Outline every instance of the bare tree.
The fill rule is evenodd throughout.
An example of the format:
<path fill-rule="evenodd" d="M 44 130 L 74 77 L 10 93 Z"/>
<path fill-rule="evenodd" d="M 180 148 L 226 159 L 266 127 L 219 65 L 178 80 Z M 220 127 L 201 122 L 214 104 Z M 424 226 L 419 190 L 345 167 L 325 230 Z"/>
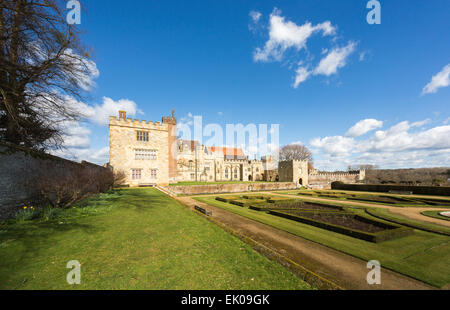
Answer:
<path fill-rule="evenodd" d="M 127 178 L 127 174 L 122 170 L 116 170 L 118 171 L 114 171 L 113 176 L 114 179 L 113 184 L 114 187 L 118 187 L 123 186 L 126 182 Z"/>
<path fill-rule="evenodd" d="M 81 45 L 79 39 L 79 33 L 74 27 L 66 22 L 66 15 L 64 11 L 66 2 L 62 0 L 0 0 L 0 139 L 35 149 L 45 149 L 62 144 L 62 123 L 72 120 L 78 120 L 80 112 L 72 103 L 82 99 L 92 82 L 91 77 L 99 74 L 94 62 L 88 60 L 89 55 Z"/>
<path fill-rule="evenodd" d="M 362 164 L 360 165 L 349 165 L 347 168 L 348 171 L 365 170 L 367 171 L 370 170 L 378 169 L 378 167 L 377 165 L 367 164 Z"/>
<path fill-rule="evenodd" d="M 279 154 L 279 161 L 298 160 L 306 160 L 311 163 L 313 159 L 311 151 L 305 146 L 304 145 L 296 144 L 290 144 L 292 145 L 287 145 L 281 148 Z"/>

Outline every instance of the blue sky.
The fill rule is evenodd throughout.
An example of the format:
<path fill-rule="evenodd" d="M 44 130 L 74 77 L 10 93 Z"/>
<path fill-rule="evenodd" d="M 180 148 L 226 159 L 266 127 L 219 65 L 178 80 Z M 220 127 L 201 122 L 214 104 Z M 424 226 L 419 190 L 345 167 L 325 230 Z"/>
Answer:
<path fill-rule="evenodd" d="M 116 1 L 84 0 L 80 28 L 84 31 L 83 42 L 93 50 L 92 59 L 100 71 L 86 104 L 92 108 L 91 118 L 79 125 L 78 135 L 64 156 L 103 163 L 107 161 L 108 132 L 101 116 L 117 107 L 125 108 L 134 118 L 158 121 L 173 108 L 180 120 L 189 121 L 190 115 L 202 115 L 204 123 L 280 124 L 280 144 L 284 145 L 300 141 L 314 151 L 314 162 L 318 168 L 331 170 L 344 168 L 349 164 L 373 163 L 386 168 L 411 167 L 450 166 L 449 76 L 450 52 L 450 2 L 446 0 L 422 1 L 381 1 L 381 25 L 370 25 L 366 22 L 367 0 L 236 1 Z M 299 72 L 306 79 L 294 85 Z"/>

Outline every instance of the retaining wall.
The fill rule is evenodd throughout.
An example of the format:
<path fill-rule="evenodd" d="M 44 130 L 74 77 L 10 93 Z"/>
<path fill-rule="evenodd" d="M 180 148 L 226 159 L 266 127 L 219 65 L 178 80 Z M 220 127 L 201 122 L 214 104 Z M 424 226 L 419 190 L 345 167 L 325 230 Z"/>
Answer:
<path fill-rule="evenodd" d="M 198 185 L 184 186 L 180 185 L 176 186 L 170 186 L 169 189 L 177 194 L 193 195 L 194 194 L 208 194 L 231 193 L 237 192 L 258 191 L 287 190 L 296 189 L 297 185 L 292 182 L 273 182 L 269 183 L 243 183 L 221 184 Z"/>

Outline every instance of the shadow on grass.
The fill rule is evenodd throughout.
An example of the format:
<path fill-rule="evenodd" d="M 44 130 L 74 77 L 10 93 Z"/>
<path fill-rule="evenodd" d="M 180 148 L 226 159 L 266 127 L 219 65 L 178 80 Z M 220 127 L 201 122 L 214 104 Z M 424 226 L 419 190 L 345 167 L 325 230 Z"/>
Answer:
<path fill-rule="evenodd" d="M 53 246 L 58 246 L 58 243 L 64 243 L 66 239 L 70 243 L 70 232 L 82 231 L 88 234 L 93 234 L 101 230 L 99 228 L 89 224 L 81 223 L 77 222 L 78 219 L 67 221 L 63 221 L 57 220 L 53 221 L 17 223 L 0 229 L 0 289 L 5 289 L 4 285 L 10 284 L 17 280 L 16 275 L 29 268 L 30 264 L 35 264 L 34 259 L 39 258 L 41 254 L 46 256 L 46 251 Z M 64 235 L 69 236 L 60 240 L 55 240 L 55 236 Z M 14 289 L 19 288 L 25 284 L 25 281 L 17 287 L 13 287 Z"/>

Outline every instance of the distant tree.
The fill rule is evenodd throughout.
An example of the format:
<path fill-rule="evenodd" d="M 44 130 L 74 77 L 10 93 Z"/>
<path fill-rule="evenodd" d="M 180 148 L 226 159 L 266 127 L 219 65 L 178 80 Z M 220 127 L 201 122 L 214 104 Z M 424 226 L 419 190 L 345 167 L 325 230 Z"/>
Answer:
<path fill-rule="evenodd" d="M 61 123 L 78 119 L 80 112 L 68 103 L 81 99 L 91 83 L 89 76 L 98 74 L 97 68 L 93 62 L 88 60 L 88 53 L 80 46 L 79 35 L 74 26 L 67 23 L 65 8 L 68 2 L 61 0 L 0 0 L 0 139 L 16 144 L 37 149 L 46 149 L 53 146 L 59 146 L 63 143 Z"/>
<path fill-rule="evenodd" d="M 378 167 L 377 165 L 367 164 L 364 164 L 360 165 L 349 165 L 347 168 L 348 171 L 365 170 L 367 171 L 377 169 Z"/>
<path fill-rule="evenodd" d="M 313 159 L 311 151 L 305 146 L 304 145 L 296 144 L 290 144 L 292 145 L 287 145 L 281 148 L 279 154 L 279 161 L 300 160 L 306 160 L 311 163 Z"/>

